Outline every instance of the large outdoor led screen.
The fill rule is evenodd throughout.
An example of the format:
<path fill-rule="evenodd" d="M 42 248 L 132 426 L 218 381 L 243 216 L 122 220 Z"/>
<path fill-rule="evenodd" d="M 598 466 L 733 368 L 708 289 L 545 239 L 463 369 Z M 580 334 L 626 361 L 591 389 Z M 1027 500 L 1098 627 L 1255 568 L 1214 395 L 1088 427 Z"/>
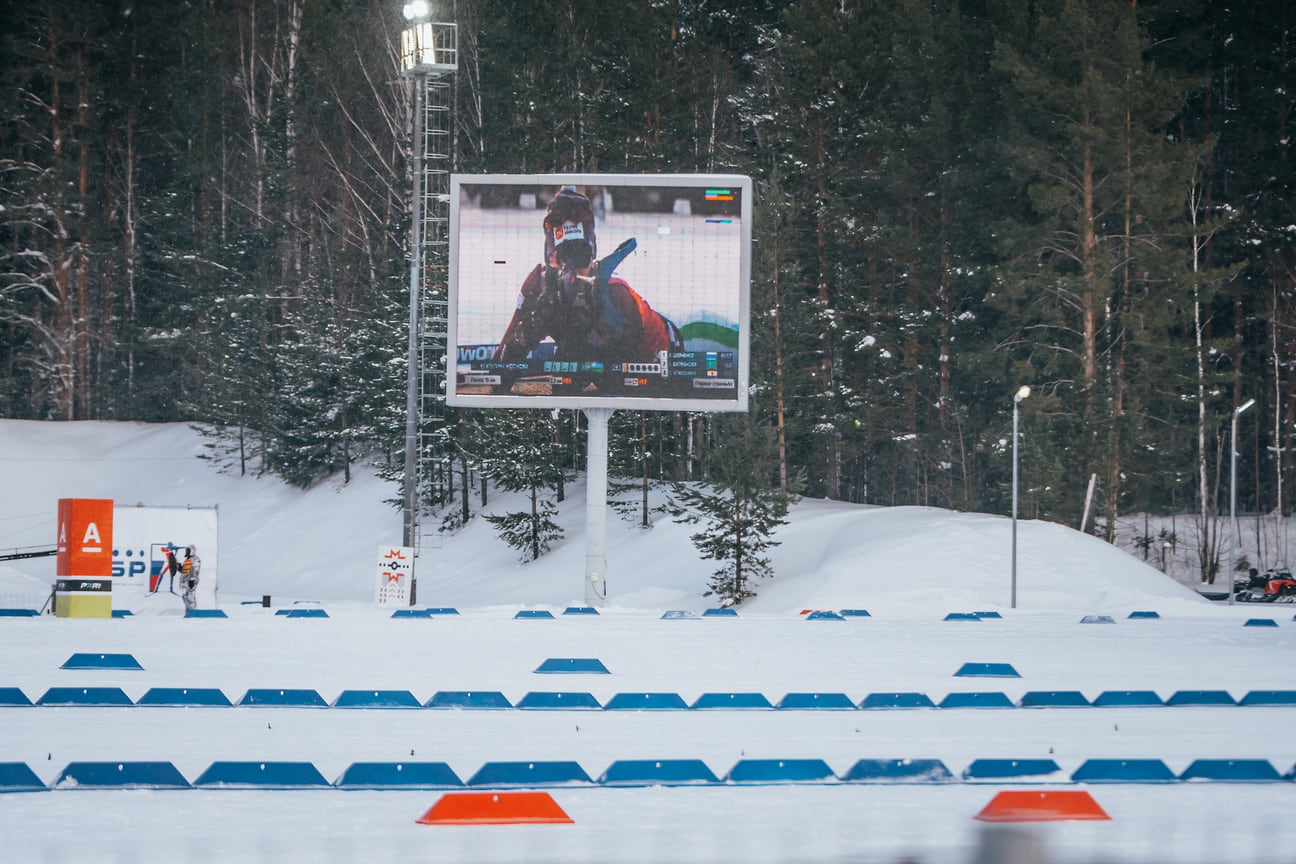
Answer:
<path fill-rule="evenodd" d="M 662 410 L 739 411 L 747 409 L 751 188 L 748 177 L 712 175 L 464 175 L 451 178 L 449 345 L 448 403 L 482 407 L 602 407 Z"/>

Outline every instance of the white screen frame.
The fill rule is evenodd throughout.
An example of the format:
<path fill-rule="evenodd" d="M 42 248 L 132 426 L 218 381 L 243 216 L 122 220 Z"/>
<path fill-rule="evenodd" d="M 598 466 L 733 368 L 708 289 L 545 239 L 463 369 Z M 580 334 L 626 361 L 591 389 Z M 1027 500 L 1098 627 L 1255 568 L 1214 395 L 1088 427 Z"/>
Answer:
<path fill-rule="evenodd" d="M 751 178 L 742 175 L 596 174 L 543 174 L 521 175 L 490 174 L 486 175 L 452 175 L 450 189 L 446 402 L 451 406 L 499 408 L 600 408 L 638 410 L 715 412 L 742 412 L 747 410 L 750 373 L 750 284 L 752 205 Z M 474 344 L 461 339 L 460 304 L 461 275 L 460 258 L 463 235 L 461 204 L 466 190 L 469 194 L 481 187 L 533 187 L 551 191 L 565 185 L 608 188 L 615 199 L 617 187 L 666 190 L 679 189 L 696 195 L 698 190 L 725 189 L 737 191 L 739 198 L 736 215 L 740 222 L 738 234 L 737 315 L 737 379 L 732 398 L 691 398 L 675 396 L 591 395 L 572 393 L 533 395 L 511 392 L 503 393 L 460 392 L 458 369 L 459 347 Z M 535 263 L 542 258 L 543 233 L 541 226 L 544 209 L 537 208 L 535 215 Z M 606 255 L 616 243 L 600 237 L 600 256 Z M 515 302 L 517 286 L 513 286 L 510 302 Z"/>

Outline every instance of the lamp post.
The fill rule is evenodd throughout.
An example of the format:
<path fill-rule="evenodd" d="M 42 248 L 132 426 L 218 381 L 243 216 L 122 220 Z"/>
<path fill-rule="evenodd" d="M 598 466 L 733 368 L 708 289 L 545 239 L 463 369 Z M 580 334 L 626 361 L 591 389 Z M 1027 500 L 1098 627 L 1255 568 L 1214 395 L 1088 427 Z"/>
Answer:
<path fill-rule="evenodd" d="M 1230 606 L 1234 603 L 1233 579 L 1236 567 L 1237 549 L 1239 542 L 1239 534 L 1236 514 L 1237 458 L 1238 460 L 1237 440 L 1239 416 L 1254 405 L 1255 399 L 1250 399 L 1233 410 L 1231 422 L 1231 453 L 1230 518 L 1232 536 L 1230 546 L 1230 564 L 1226 579 L 1227 602 Z"/>
<path fill-rule="evenodd" d="M 1011 608 L 1016 608 L 1017 585 L 1017 529 L 1018 507 L 1018 479 L 1019 471 L 1018 446 L 1019 406 L 1021 401 L 1029 396 L 1031 392 L 1029 385 L 1023 385 L 1014 393 L 1013 406 L 1012 452 L 1012 468 L 1011 573 L 1011 593 L 1010 598 Z"/>

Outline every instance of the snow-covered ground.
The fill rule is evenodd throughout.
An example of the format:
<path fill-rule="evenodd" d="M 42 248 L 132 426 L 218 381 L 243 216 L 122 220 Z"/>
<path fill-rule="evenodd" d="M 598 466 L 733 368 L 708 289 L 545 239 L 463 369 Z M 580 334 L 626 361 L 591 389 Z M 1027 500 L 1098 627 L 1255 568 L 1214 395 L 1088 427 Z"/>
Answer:
<path fill-rule="evenodd" d="M 202 440 L 185 426 L 0 421 L 0 548 L 53 545 L 57 499 L 106 497 L 128 504 L 219 506 L 221 619 L 182 619 L 175 604 L 116 619 L 0 618 L 0 684 L 36 701 L 52 687 L 119 686 L 133 702 L 155 687 L 217 688 L 235 704 L 252 689 L 313 689 L 330 705 L 346 690 L 408 690 L 420 705 L 446 691 L 498 691 L 514 705 L 539 692 L 587 693 L 602 707 L 620 693 L 669 693 L 691 706 L 707 693 L 760 693 L 775 706 L 789 693 L 843 694 L 856 707 L 876 693 L 924 693 L 936 706 L 967 693 L 1000 693 L 1014 707 L 1029 693 L 1154 691 L 1163 701 L 1184 694 L 1296 691 L 1296 605 L 1214 604 L 1132 556 L 1059 525 L 1019 522 L 1017 608 L 1010 608 L 1009 520 L 923 508 L 866 508 L 814 500 L 798 504 L 772 556 L 776 574 L 734 617 L 662 617 L 668 611 L 700 613 L 715 604 L 702 595 L 712 564 L 698 559 L 684 527 L 660 516 L 647 532 L 611 515 L 608 524 L 609 599 L 598 615 L 562 615 L 584 599 L 584 501 L 577 483 L 560 509 L 568 536 L 540 561 L 523 566 L 480 519 L 439 545 L 426 541 L 418 565 L 418 607 L 456 607 L 458 616 L 398 620 L 372 602 L 377 546 L 400 540 L 396 490 L 363 471 L 346 487 L 330 482 L 303 493 L 266 478 L 226 477 L 196 458 Z M 170 762 L 191 783 L 217 761 L 310 762 L 331 783 L 357 762 L 444 762 L 465 782 L 487 763 L 575 761 L 595 782 L 617 760 L 698 759 L 721 779 L 747 760 L 822 759 L 833 772 L 826 782 L 615 788 L 595 783 L 546 788 L 574 822 L 566 825 L 447 826 L 416 823 L 443 791 L 60 789 L 0 795 L 0 829 L 6 860 L 235 861 L 972 861 L 986 825 L 973 817 L 1002 790 L 1087 791 L 1111 819 L 1021 824 L 1049 861 L 1296 862 L 1296 782 L 1071 783 L 1071 775 L 1090 760 L 1160 759 L 1176 778 L 1202 759 L 1265 760 L 1281 775 L 1296 770 L 1296 706 L 1229 705 L 1159 707 L 671 710 L 402 710 L 326 708 L 0 706 L 0 763 L 23 763 L 48 785 L 72 762 Z M 867 784 L 837 780 L 861 759 L 939 759 L 956 782 Z M 53 558 L 0 563 L 0 607 L 40 606 L 53 580 Z M 968 782 L 963 773 L 981 759 L 1053 759 L 1059 771 L 1036 782 Z M 131 653 L 143 670 L 61 670 L 72 653 Z M 597 657 L 609 673 L 540 674 L 542 662 Z M 1020 677 L 956 677 L 964 664 L 1009 664 Z M 869 616 L 808 620 L 804 610 L 868 609 Z M 318 606 L 330 617 L 297 620 L 275 612 Z M 996 612 L 1001 616 L 945 621 L 947 613 Z M 553 611 L 554 619 L 516 619 L 521 609 Z M 1277 626 L 1244 626 L 1259 617 Z"/>

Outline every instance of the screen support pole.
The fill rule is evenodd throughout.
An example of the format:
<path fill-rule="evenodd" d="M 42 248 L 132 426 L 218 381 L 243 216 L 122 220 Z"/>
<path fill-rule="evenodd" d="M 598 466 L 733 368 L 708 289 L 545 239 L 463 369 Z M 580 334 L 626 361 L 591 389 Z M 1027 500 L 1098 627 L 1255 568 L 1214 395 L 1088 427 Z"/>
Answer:
<path fill-rule="evenodd" d="M 587 458 L 585 603 L 589 606 L 602 606 L 606 598 L 606 560 L 605 547 L 607 480 L 608 474 L 608 428 L 613 409 L 596 407 L 582 410 L 588 420 L 587 439 Z"/>

